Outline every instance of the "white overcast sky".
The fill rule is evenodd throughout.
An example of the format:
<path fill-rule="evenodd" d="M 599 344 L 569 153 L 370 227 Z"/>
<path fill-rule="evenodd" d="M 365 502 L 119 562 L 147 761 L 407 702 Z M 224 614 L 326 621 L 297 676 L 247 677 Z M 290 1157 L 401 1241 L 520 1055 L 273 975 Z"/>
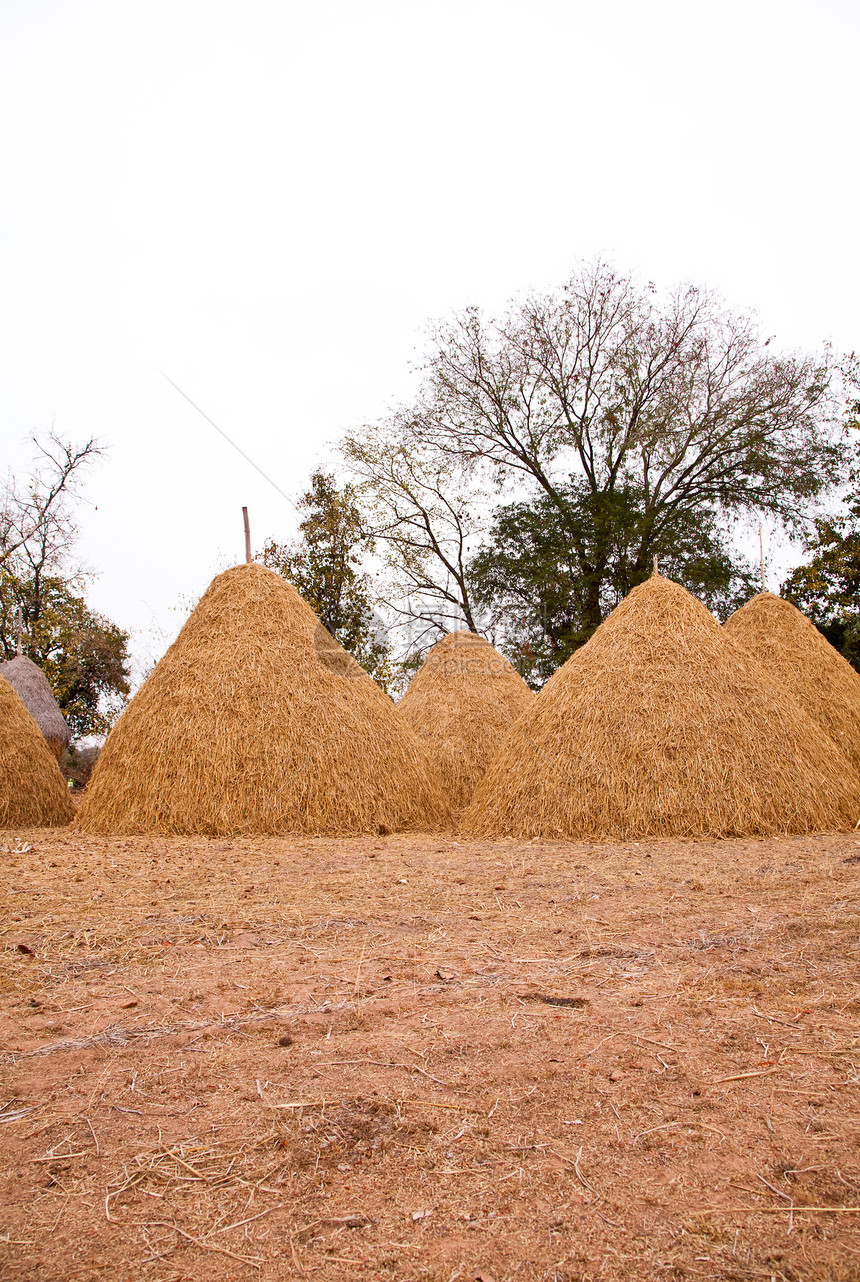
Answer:
<path fill-rule="evenodd" d="M 109 451 L 87 480 L 81 551 L 96 575 L 87 594 L 92 605 L 132 632 L 140 662 L 158 656 L 214 573 L 243 558 L 241 505 L 250 507 L 255 546 L 295 530 L 293 509 L 163 379 L 165 372 L 290 495 L 297 495 L 343 430 L 379 417 L 411 388 L 426 322 L 473 302 L 494 310 L 518 292 L 561 284 L 578 259 L 598 256 L 665 286 L 687 279 L 716 289 L 734 307 L 753 308 L 782 349 L 860 348 L 858 208 L 860 2 L 854 0 L 159 0 L 0 0 L 0 462 L 18 467 L 28 459 L 27 435 L 54 428 L 65 437 L 99 436 Z"/>

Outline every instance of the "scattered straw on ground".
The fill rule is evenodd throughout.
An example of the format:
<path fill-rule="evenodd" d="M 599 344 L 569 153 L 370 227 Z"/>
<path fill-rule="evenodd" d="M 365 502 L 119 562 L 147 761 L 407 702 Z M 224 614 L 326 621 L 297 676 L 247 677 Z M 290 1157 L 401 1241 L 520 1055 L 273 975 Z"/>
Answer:
<path fill-rule="evenodd" d="M 759 835 L 853 826 L 860 815 L 860 790 L 855 773 L 829 737 L 758 664 L 725 633 L 704 606 L 678 585 L 656 575 L 632 591 L 581 649 L 551 678 L 534 704 L 514 726 L 479 787 L 463 824 L 477 835 L 607 837 Z"/>
<path fill-rule="evenodd" d="M 849 834 L 751 840 L 609 844 L 478 842 L 429 837 L 334 839 L 96 838 L 66 830 L 7 833 L 0 907 L 4 926 L 0 956 L 0 1233 L 3 1282 L 202 1278 L 211 1279 L 481 1279 L 499 1282 L 661 1282 L 675 1278 L 849 1282 L 860 1268 L 860 1035 L 860 837 Z"/>
<path fill-rule="evenodd" d="M 510 726 L 533 702 L 535 697 L 513 667 L 488 641 L 472 632 L 462 631 L 448 635 L 434 645 L 397 708 L 427 749 L 439 771 L 446 797 L 455 812 L 467 805 Z"/>

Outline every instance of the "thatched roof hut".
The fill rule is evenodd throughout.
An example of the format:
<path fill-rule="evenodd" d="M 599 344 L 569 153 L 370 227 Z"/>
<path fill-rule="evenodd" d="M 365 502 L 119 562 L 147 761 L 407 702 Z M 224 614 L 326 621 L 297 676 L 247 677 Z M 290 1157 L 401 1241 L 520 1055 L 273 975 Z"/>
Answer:
<path fill-rule="evenodd" d="M 138 832 L 210 834 L 295 832 L 337 834 L 433 828 L 448 817 L 439 784 L 423 750 L 386 695 L 322 627 L 308 605 L 284 579 L 261 565 L 246 563 L 216 577 L 172 645 L 115 724 L 103 748 L 79 814 L 79 827 L 88 832 L 123 834 Z"/>
<path fill-rule="evenodd" d="M 860 814 L 860 789 L 847 761 L 820 727 L 727 635 L 704 606 L 678 585 L 656 574 L 629 594 L 584 646 L 552 677 L 531 708 L 515 724 L 477 791 L 463 825 L 475 834 L 591 838 L 746 836 L 852 827 Z"/>
<path fill-rule="evenodd" d="M 69 729 L 63 717 L 45 673 L 24 654 L 0 664 L 0 677 L 4 677 L 16 691 L 40 729 L 57 760 L 61 758 L 69 744 L 71 736 Z"/>
<path fill-rule="evenodd" d="M 499 745 L 500 739 L 535 697 L 512 666 L 487 640 L 467 630 L 448 634 L 433 646 L 397 708 L 427 749 L 438 768 L 447 800 L 454 810 L 466 807 Z"/>
<path fill-rule="evenodd" d="M 803 614 L 787 600 L 768 592 L 762 592 L 754 597 L 728 619 L 724 627 L 727 634 L 753 656 L 774 677 L 781 681 L 812 718 L 826 730 L 860 773 L 860 676 Z"/>
<path fill-rule="evenodd" d="M 67 786 L 41 732 L 21 699 L 9 683 L 0 676 L 0 828 L 51 827 L 69 823 L 74 813 Z"/>

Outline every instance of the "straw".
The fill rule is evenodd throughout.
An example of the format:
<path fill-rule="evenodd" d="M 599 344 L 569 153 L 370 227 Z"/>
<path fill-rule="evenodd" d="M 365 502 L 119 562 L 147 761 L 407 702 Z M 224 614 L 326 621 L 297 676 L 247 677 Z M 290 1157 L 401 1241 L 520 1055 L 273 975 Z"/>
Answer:
<path fill-rule="evenodd" d="M 84 832 L 127 834 L 135 832 L 223 835 L 242 832 L 339 834 L 435 828 L 448 817 L 437 779 L 423 749 L 386 695 L 325 630 L 294 588 L 274 572 L 258 564 L 243 564 L 217 576 L 173 644 L 117 722 L 102 751 L 78 818 Z"/>
<path fill-rule="evenodd" d="M 831 740 L 780 685 L 723 631 L 704 606 L 678 585 L 657 574 L 631 592 L 583 647 L 550 679 L 530 710 L 515 724 L 479 788 L 464 821 L 467 829 L 479 835 L 570 836 L 590 838 L 689 837 L 797 833 L 853 826 L 860 811 L 857 779 Z"/>
<path fill-rule="evenodd" d="M 466 807 L 498 748 L 500 739 L 533 701 L 535 697 L 512 666 L 487 640 L 467 630 L 447 635 L 434 646 L 397 707 L 427 749 L 438 768 L 447 800 L 455 810 Z"/>
<path fill-rule="evenodd" d="M 860 772 L 860 676 L 807 618 L 789 601 L 768 592 L 761 592 L 728 618 L 724 628 L 734 641 L 744 647 L 773 677 L 781 681 L 814 721 L 821 725 L 846 754 L 855 768 Z"/>
<path fill-rule="evenodd" d="M 38 727 L 21 699 L 9 683 L 0 676 L 0 826 L 12 828 L 45 827 L 62 825 L 70 822 L 74 812 L 67 788 L 56 761 Z"/>
<path fill-rule="evenodd" d="M 59 761 L 68 746 L 71 738 L 69 729 L 63 717 L 44 671 L 26 656 L 20 655 L 0 665 L 0 674 L 13 688 L 24 703 L 55 756 Z"/>

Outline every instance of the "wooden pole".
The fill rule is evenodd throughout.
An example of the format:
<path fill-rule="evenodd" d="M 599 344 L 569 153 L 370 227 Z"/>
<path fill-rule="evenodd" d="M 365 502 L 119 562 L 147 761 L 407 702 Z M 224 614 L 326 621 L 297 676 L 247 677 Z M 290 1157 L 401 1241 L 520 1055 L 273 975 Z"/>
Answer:
<path fill-rule="evenodd" d="M 659 573 L 658 562 L 658 557 L 655 555 L 653 559 L 653 573 L 655 574 Z"/>
<path fill-rule="evenodd" d="M 17 639 L 17 654 L 20 658 L 22 654 L 22 633 L 23 629 L 22 620 L 22 613 L 20 605 L 17 608 L 16 617 Z"/>
<path fill-rule="evenodd" d="M 244 505 L 242 509 L 244 522 L 245 540 L 246 563 L 252 563 L 251 541 L 249 521 L 248 508 Z"/>
<path fill-rule="evenodd" d="M 762 526 L 760 523 L 759 528 L 760 552 L 761 586 L 761 591 L 766 592 L 765 579 L 765 561 L 763 547 L 763 539 Z"/>

